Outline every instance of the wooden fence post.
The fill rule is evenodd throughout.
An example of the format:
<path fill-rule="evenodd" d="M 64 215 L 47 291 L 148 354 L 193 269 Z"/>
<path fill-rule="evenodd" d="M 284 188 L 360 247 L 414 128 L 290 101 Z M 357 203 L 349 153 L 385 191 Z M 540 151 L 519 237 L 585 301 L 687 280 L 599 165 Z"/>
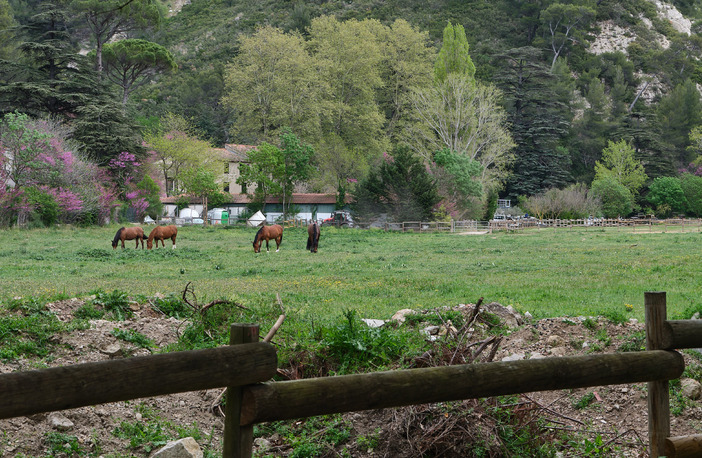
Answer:
<path fill-rule="evenodd" d="M 251 458 L 253 451 L 253 425 L 242 426 L 241 421 L 242 399 L 242 386 L 227 386 L 225 413 L 225 419 L 224 436 L 222 458 Z M 230 345 L 234 345 L 255 342 L 259 342 L 259 326 L 252 324 L 233 324 L 230 329 Z"/>
<path fill-rule="evenodd" d="M 647 382 L 648 392 L 647 402 L 648 406 L 649 446 L 650 457 L 657 458 L 665 453 L 666 438 L 670 437 L 670 416 L 669 393 L 669 380 Z M 663 349 L 664 324 L 666 319 L 666 292 L 645 292 L 645 311 L 646 345 L 646 351 Z"/>

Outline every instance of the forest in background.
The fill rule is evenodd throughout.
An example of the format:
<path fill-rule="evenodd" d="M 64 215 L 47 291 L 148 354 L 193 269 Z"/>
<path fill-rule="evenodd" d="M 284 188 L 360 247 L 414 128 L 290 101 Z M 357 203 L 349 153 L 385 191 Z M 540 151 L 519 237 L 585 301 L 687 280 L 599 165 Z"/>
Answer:
<path fill-rule="evenodd" d="M 702 163 L 702 112 L 700 108 L 700 2 L 679 0 L 669 3 L 690 20 L 690 34 L 678 31 L 650 0 L 499 1 L 449 1 L 259 2 L 196 0 L 173 12 L 173 3 L 148 0 L 56 0 L 0 0 L 0 113 L 14 116 L 3 123 L 5 149 L 17 129 L 67 141 L 48 153 L 42 145 L 28 161 L 41 155 L 64 157 L 68 151 L 95 168 L 85 179 L 84 189 L 99 184 L 102 199 L 78 219 L 98 222 L 106 202 L 116 202 L 142 213 L 158 209 L 156 194 L 169 191 L 169 180 L 180 183 L 176 190 L 202 196 L 216 191 L 211 182 L 219 167 L 209 150 L 227 143 L 265 145 L 261 161 L 276 162 L 277 167 L 249 170 L 255 183 L 272 176 L 267 193 L 290 193 L 292 184 L 303 190 L 355 195 L 359 212 L 390 211 L 397 217 L 490 216 L 496 197 L 509 198 L 533 214 L 563 217 L 594 213 L 625 216 L 633 212 L 702 214 Z M 20 208 L 45 210 L 51 201 L 66 210 L 67 193 L 81 194 L 46 166 L 17 177 L 26 181 L 24 198 L 4 190 L 6 199 L 21 199 Z M 461 133 L 446 140 L 433 121 L 454 120 L 435 101 L 448 99 L 456 106 L 470 106 L 472 123 L 460 124 Z M 595 54 L 590 48 L 606 27 L 621 31 L 627 45 L 620 50 Z M 438 74 L 442 50 L 450 51 L 446 38 L 447 24 L 457 45 L 451 52 L 470 67 L 448 70 L 459 78 Z M 309 166 L 279 172 L 281 163 L 307 157 Z M 483 113 L 490 113 L 491 130 L 479 131 Z M 15 147 L 22 151 L 22 137 L 13 138 Z M 53 179 L 52 191 L 41 188 Z M 32 123 L 52 123 L 50 129 Z"/>

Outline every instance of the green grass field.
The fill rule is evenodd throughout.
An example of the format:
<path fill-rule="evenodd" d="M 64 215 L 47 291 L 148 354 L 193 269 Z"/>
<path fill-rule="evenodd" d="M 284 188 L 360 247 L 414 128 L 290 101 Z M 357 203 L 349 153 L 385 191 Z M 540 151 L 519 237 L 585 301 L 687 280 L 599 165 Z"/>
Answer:
<path fill-rule="evenodd" d="M 532 313 L 536 318 L 566 315 L 593 315 L 611 311 L 624 312 L 628 303 L 634 306 L 629 315 L 642 320 L 644 291 L 667 291 L 669 317 L 702 303 L 702 279 L 699 258 L 702 233 L 627 233 L 614 228 L 583 231 L 569 229 L 481 235 L 465 235 L 445 233 L 388 233 L 372 230 L 323 228 L 319 253 L 312 254 L 305 250 L 306 230 L 298 228 L 286 229 L 280 252 L 253 254 L 254 228 L 180 227 L 176 250 L 159 248 L 152 251 L 135 250 L 132 241 L 125 250 L 110 247 L 118 226 L 81 229 L 75 228 L 0 231 L 0 299 L 6 301 L 16 296 L 81 296 L 95 290 L 110 291 L 117 289 L 134 295 L 177 294 L 191 281 L 200 304 L 217 298 L 232 299 L 244 305 L 275 306 L 275 295 L 279 292 L 287 311 L 301 319 L 332 320 L 348 309 L 357 310 L 362 317 L 386 319 L 402 308 L 423 309 L 474 302 L 480 297 Z"/>

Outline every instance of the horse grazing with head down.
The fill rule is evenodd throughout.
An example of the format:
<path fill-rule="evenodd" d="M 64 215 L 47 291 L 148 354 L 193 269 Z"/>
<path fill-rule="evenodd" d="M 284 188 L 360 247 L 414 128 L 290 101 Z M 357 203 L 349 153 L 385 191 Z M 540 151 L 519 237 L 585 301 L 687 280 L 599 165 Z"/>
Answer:
<path fill-rule="evenodd" d="M 259 254 L 262 242 L 265 241 L 266 243 L 267 253 L 269 250 L 269 240 L 275 239 L 276 245 L 276 251 L 278 253 L 281 242 L 282 242 L 283 230 L 282 226 L 278 225 L 267 226 L 263 225 L 256 234 L 253 243 L 254 252 Z"/>
<path fill-rule="evenodd" d="M 318 246 L 320 235 L 320 231 L 319 226 L 316 221 L 308 225 L 308 233 L 307 250 L 310 250 L 310 252 L 315 253 L 318 251 Z"/>
<path fill-rule="evenodd" d="M 164 240 L 170 238 L 172 241 L 172 249 L 176 248 L 177 227 L 174 225 L 170 225 L 168 226 L 158 226 L 154 228 L 151 232 L 148 237 L 147 244 L 147 249 L 152 249 L 153 245 L 153 241 L 156 240 L 156 247 L 158 247 L 158 243 L 160 240 L 162 245 L 165 249 L 165 244 Z"/>
<path fill-rule="evenodd" d="M 143 245 L 145 237 L 143 229 L 140 227 L 131 227 L 129 228 L 121 227 L 116 233 L 114 238 L 112 242 L 113 249 L 116 249 L 119 242 L 121 241 L 122 248 L 125 249 L 125 240 L 131 240 L 136 239 L 136 244 L 135 248 L 139 248 L 139 241 L 143 250 L 144 246 Z"/>

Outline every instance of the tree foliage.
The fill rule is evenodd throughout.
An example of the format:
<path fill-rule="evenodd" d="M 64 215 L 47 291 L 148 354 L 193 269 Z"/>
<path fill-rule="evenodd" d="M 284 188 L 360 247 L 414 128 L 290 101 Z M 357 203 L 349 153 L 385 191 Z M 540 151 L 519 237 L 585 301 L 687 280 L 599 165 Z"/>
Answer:
<path fill-rule="evenodd" d="M 609 141 L 607 147 L 603 150 L 602 161 L 595 162 L 595 180 L 611 177 L 626 187 L 633 195 L 637 194 L 640 188 L 644 185 L 648 178 L 640 161 L 636 160 L 634 150 L 632 146 L 624 140 L 617 142 Z"/>
<path fill-rule="evenodd" d="M 441 83 L 445 81 L 449 75 L 453 74 L 462 76 L 469 80 L 473 81 L 476 70 L 469 53 L 469 45 L 466 36 L 464 27 L 459 24 L 453 25 L 449 22 L 447 26 L 444 28 L 442 46 L 434 66 L 434 74 L 436 82 Z"/>
<path fill-rule="evenodd" d="M 231 65 L 226 66 L 224 104 L 235 112 L 235 119 L 231 134 L 246 139 L 248 143 L 256 144 L 263 141 L 271 142 L 278 138 L 283 127 L 287 126 L 305 137 L 319 138 L 324 97 L 328 92 L 328 82 L 320 77 L 320 64 L 307 52 L 302 36 L 296 33 L 288 34 L 277 28 L 268 26 L 258 29 L 254 35 L 242 37 L 239 53 Z"/>
<path fill-rule="evenodd" d="M 687 201 L 679 178 L 675 177 L 658 177 L 650 184 L 647 198 L 650 203 L 655 206 L 656 214 L 662 217 L 668 217 L 675 213 L 679 214 L 685 212 L 687 205 Z"/>
<path fill-rule="evenodd" d="M 315 150 L 309 145 L 302 143 L 298 137 L 289 130 L 284 130 L 280 136 L 280 147 L 264 142 L 256 149 L 248 153 L 249 164 L 241 164 L 239 177 L 237 183 L 248 186 L 255 185 L 255 189 L 252 194 L 255 201 L 260 205 L 264 204 L 268 196 L 277 194 L 281 199 L 285 218 L 290 210 L 292 194 L 296 184 L 304 183 L 309 179 L 313 171 L 311 164 Z"/>
<path fill-rule="evenodd" d="M 429 175 L 422 161 L 417 157 L 413 155 L 407 146 L 396 148 L 391 155 L 386 155 L 380 167 L 371 171 L 367 178 L 359 184 L 355 198 L 354 206 L 361 216 L 369 216 L 381 213 L 387 213 L 389 217 L 397 221 L 426 220 L 430 219 L 434 207 L 441 199 L 437 191 L 435 180 Z"/>
<path fill-rule="evenodd" d="M 595 180 L 591 186 L 591 194 L 600 200 L 601 204 L 601 210 L 604 217 L 609 218 L 626 217 L 632 212 L 634 204 L 634 199 L 632 194 L 627 187 L 611 176 Z"/>
<path fill-rule="evenodd" d="M 126 106 L 129 95 L 136 88 L 147 83 L 156 75 L 160 73 L 175 70 L 177 66 L 170 52 L 162 46 L 142 39 L 127 39 L 107 44 L 103 47 L 103 61 L 105 74 L 107 78 L 122 89 L 122 104 Z"/>
<path fill-rule="evenodd" d="M 183 191 L 181 174 L 189 170 L 200 170 L 204 169 L 213 173 L 220 171 L 221 157 L 215 153 L 213 147 L 209 142 L 199 139 L 195 130 L 189 121 L 180 116 L 170 113 L 162 118 L 158 128 L 149 130 L 144 134 L 144 141 L 153 152 L 153 159 L 165 181 L 165 189 L 166 195 L 176 195 Z"/>
<path fill-rule="evenodd" d="M 102 52 L 104 45 L 117 35 L 140 29 L 145 29 L 159 25 L 161 18 L 160 4 L 154 0 L 133 0 L 129 1 L 119 0 L 72 0 L 70 6 L 72 10 L 83 18 L 95 41 L 96 49 L 96 70 L 102 74 L 103 68 Z"/>

